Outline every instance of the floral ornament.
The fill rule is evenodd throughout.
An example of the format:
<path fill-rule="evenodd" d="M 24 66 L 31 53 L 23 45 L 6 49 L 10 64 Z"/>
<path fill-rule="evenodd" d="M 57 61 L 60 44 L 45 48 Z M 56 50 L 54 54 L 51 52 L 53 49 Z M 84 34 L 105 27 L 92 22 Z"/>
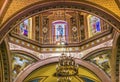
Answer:
<path fill-rule="evenodd" d="M 42 30 L 45 34 L 48 30 L 45 26 Z"/>
<path fill-rule="evenodd" d="M 71 29 L 75 32 L 77 31 L 77 28 L 75 26 Z"/>

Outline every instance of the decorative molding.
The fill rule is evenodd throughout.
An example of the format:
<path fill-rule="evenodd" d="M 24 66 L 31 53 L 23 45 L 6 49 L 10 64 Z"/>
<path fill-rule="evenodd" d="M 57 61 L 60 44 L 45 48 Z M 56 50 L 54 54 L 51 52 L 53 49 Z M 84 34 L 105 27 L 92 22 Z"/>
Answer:
<path fill-rule="evenodd" d="M 27 40 L 25 39 L 20 38 L 16 36 L 14 37 L 15 36 L 11 36 L 13 37 L 9 36 L 9 41 L 12 43 L 22 46 L 35 51 L 40 52 L 44 52 L 42 53 L 46 52 L 44 53 L 48 52 L 52 53 L 50 52 L 61 52 L 62 48 L 62 46 L 54 45 L 50 45 L 52 44 L 48 45 L 44 45 L 43 43 L 43 45 L 38 43 L 38 42 L 33 41 L 28 39 Z M 94 46 L 96 46 L 103 43 L 112 39 L 112 34 L 108 34 L 110 35 L 104 35 L 106 36 L 96 39 L 97 38 L 93 39 L 92 38 L 92 42 L 91 39 L 89 39 L 83 42 L 83 41 L 78 44 L 74 44 L 74 43 L 67 46 L 67 48 L 72 48 L 71 50 L 72 52 L 76 51 L 74 52 L 79 52 L 79 51 L 88 49 Z"/>
<path fill-rule="evenodd" d="M 8 44 L 7 41 L 8 43 L 7 39 L 5 39 L 0 46 L 0 49 L 2 56 L 3 61 L 2 59 L 3 63 L 3 73 L 4 71 L 3 78 L 4 78 L 3 81 L 6 82 L 12 82 L 11 75 L 11 63 L 10 56 L 10 52 L 8 48 Z"/>
<path fill-rule="evenodd" d="M 40 44 L 36 42 L 31 40 L 27 39 L 27 42 L 25 38 L 25 40 L 23 39 L 21 39 L 14 37 L 9 36 L 9 42 L 22 46 L 35 51 L 40 52 L 41 50 L 40 46 L 37 45 Z"/>
<path fill-rule="evenodd" d="M 110 47 L 106 47 L 100 48 L 90 52 L 91 53 L 86 54 L 82 59 L 84 59 L 84 60 L 89 57 L 93 55 L 96 55 L 98 53 L 102 53 L 102 51 L 108 51 L 112 50 L 112 46 Z"/>
<path fill-rule="evenodd" d="M 32 54 L 38 58 L 40 58 L 39 55 L 40 57 L 40 53 L 26 48 L 15 44 L 9 42 L 9 46 L 10 50 L 19 51 L 17 50 L 27 52 Z"/>
<path fill-rule="evenodd" d="M 61 51 L 63 51 L 63 48 L 49 48 L 51 49 L 47 48 L 44 48 L 40 51 L 42 52 L 37 52 L 28 48 L 23 47 L 19 45 L 14 44 L 9 42 L 10 51 L 11 50 L 18 50 L 27 52 L 32 54 L 37 57 L 41 59 L 44 59 L 56 56 L 60 56 L 61 55 Z M 94 50 L 101 48 L 99 49 L 107 47 L 112 47 L 112 40 L 112 39 L 105 42 L 93 47 L 92 45 L 92 48 L 85 49 L 83 46 L 81 48 L 79 47 L 70 47 L 68 48 L 71 54 L 78 54 L 74 56 L 76 57 L 74 58 L 81 58 L 85 56 L 87 56 L 85 55 L 91 52 L 96 51 Z M 67 50 L 66 52 L 68 54 L 69 54 Z M 84 48 L 84 49 L 80 49 L 82 48 Z"/>
<path fill-rule="evenodd" d="M 9 42 L 10 51 L 11 50 L 18 50 L 28 52 L 32 54 L 40 59 L 44 59 L 52 57 L 59 56 L 61 55 L 61 51 L 63 51 L 63 48 L 44 48 L 40 51 L 42 52 L 38 52 L 25 47 L 24 45 L 24 47 L 16 44 L 12 43 Z M 69 52 L 74 55 L 74 54 L 78 54 L 74 56 L 76 57 L 74 58 L 81 58 L 85 56 L 87 55 L 85 54 L 87 54 L 96 50 L 96 49 L 108 47 L 112 47 L 112 44 L 113 40 L 111 39 L 107 41 L 93 47 L 92 45 L 92 48 L 85 49 L 84 47 L 85 46 L 79 47 L 71 47 L 67 48 L 70 50 L 65 52 L 68 54 L 70 54 L 67 52 L 71 51 Z M 84 49 L 82 49 L 83 47 Z"/>
<path fill-rule="evenodd" d="M 115 30 L 114 36 L 113 40 L 114 38 L 113 43 L 112 51 L 111 60 L 110 59 L 111 63 L 110 61 L 111 67 L 111 73 L 112 77 L 111 78 L 112 82 L 117 82 L 116 79 L 116 63 L 118 51 L 117 53 L 118 48 L 117 50 L 118 46 L 119 41 L 120 42 L 118 38 L 120 37 L 120 33 L 119 33 L 116 31 Z"/>
<path fill-rule="evenodd" d="M 37 61 L 41 60 L 40 59 L 40 58 L 28 52 L 20 50 L 11 50 L 11 53 L 14 53 L 23 54 L 36 60 Z"/>

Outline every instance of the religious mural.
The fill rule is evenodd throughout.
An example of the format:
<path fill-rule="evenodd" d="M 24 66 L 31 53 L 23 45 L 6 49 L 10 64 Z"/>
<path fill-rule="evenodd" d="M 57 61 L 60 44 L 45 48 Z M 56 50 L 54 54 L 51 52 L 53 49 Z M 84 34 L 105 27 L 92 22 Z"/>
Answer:
<path fill-rule="evenodd" d="M 110 53 L 105 53 L 95 56 L 89 58 L 91 62 L 97 65 L 98 66 L 110 76 L 111 67 L 110 66 L 110 57 L 109 59 Z"/>
<path fill-rule="evenodd" d="M 57 20 L 59 21 L 55 21 L 52 23 L 53 25 L 52 24 L 53 28 L 52 26 L 53 30 L 52 32 L 54 43 L 56 43 L 62 41 L 67 42 L 67 34 L 68 36 L 67 27 L 67 23 L 65 21 Z"/>
<path fill-rule="evenodd" d="M 30 64 L 34 62 L 35 62 L 35 60 L 29 57 L 24 55 L 25 54 L 12 53 L 12 79 L 14 80 L 19 73 L 23 71 L 23 69 L 29 65 Z"/>

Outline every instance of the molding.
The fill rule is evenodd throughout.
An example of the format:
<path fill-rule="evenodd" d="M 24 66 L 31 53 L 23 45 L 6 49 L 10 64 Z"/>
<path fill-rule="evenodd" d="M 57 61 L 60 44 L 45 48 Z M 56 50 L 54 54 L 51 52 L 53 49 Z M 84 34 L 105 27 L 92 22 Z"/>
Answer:
<path fill-rule="evenodd" d="M 58 60 L 59 62 L 58 57 L 52 57 L 54 58 L 50 58 L 40 61 L 39 61 L 31 65 L 30 67 L 23 71 L 23 73 L 20 73 L 22 74 L 17 77 L 19 78 L 16 78 L 15 82 L 23 82 L 24 79 L 32 72 L 38 68 L 45 65 L 52 63 L 58 62 Z M 109 77 L 104 73 L 105 72 L 99 69 L 99 68 L 92 64 L 83 60 L 77 59 L 75 59 L 76 63 L 77 63 L 82 66 L 87 68 L 97 75 L 98 77 L 98 79 L 99 77 L 101 81 L 104 82 L 111 82 Z"/>
<path fill-rule="evenodd" d="M 66 48 L 70 49 L 71 52 L 80 52 L 86 50 L 93 49 L 95 47 L 99 46 L 100 49 L 100 45 L 102 47 L 106 47 L 110 46 L 111 48 L 112 44 L 113 38 L 112 40 L 113 36 L 112 38 L 113 35 L 109 34 L 111 35 L 108 35 L 104 37 L 103 37 L 91 42 L 89 42 L 86 44 L 82 46 L 77 46 L 71 47 L 67 46 L 67 48 L 66 46 L 63 48 Z M 36 52 L 46 53 L 61 52 L 62 51 L 62 47 L 56 47 L 52 48 L 54 47 L 46 48 L 42 48 L 39 46 L 35 46 L 32 44 L 25 42 L 22 40 L 16 39 L 18 38 L 10 37 L 9 35 L 9 43 L 12 44 L 16 45 L 17 46 L 21 46 L 21 48 L 17 49 L 19 48 L 10 49 L 12 50 L 16 49 L 19 50 L 19 49 L 24 51 L 24 49 L 22 49 L 22 47 Z M 11 45 L 10 48 L 12 47 Z M 68 51 L 67 49 L 66 51 Z"/>
<path fill-rule="evenodd" d="M 36 60 L 37 61 L 41 60 L 39 59 L 41 58 L 39 58 L 35 55 L 31 54 L 31 53 L 20 50 L 11 50 L 11 53 L 16 53 L 23 54 Z"/>
<path fill-rule="evenodd" d="M 11 36 L 24 41 L 28 43 L 32 44 L 41 48 L 62 48 L 62 46 L 59 46 L 55 44 L 43 44 L 33 40 L 26 38 L 22 37 L 18 34 L 14 33 L 10 33 L 10 37 Z M 111 32 L 111 29 L 103 32 L 101 32 L 101 33 L 94 36 L 85 40 L 78 43 L 67 43 L 69 44 L 65 46 L 69 47 L 73 47 L 76 46 L 77 47 L 82 46 L 90 42 L 92 42 L 98 39 L 106 36 L 110 34 L 111 34 L 112 30 Z M 112 32 L 112 34 L 113 34 L 113 33 Z"/>
<path fill-rule="evenodd" d="M 107 51 L 112 50 L 112 47 L 103 47 L 105 48 L 100 48 L 90 52 L 91 53 L 86 54 L 82 59 L 85 59 L 96 54 L 97 53 L 101 53 L 103 51 Z"/>
<path fill-rule="evenodd" d="M 10 53 L 8 45 L 8 41 L 6 37 L 5 39 L 0 46 L 0 47 L 1 52 L 2 56 L 3 61 L 2 59 L 3 65 L 3 81 L 8 82 L 6 81 L 11 82 L 12 82 L 12 78 L 11 74 L 12 76 L 11 71 L 11 60 Z"/>
<path fill-rule="evenodd" d="M 111 73 L 112 77 L 111 78 L 112 82 L 116 82 L 116 61 L 117 53 L 117 49 L 119 41 L 118 37 L 119 39 L 120 37 L 120 33 L 119 33 L 116 31 L 115 31 L 113 39 L 114 39 L 113 42 L 112 53 L 110 61 L 111 69 Z"/>
<path fill-rule="evenodd" d="M 12 65 L 10 52 L 9 48 L 8 39 L 9 38 L 6 38 L 4 39 L 6 47 L 6 51 L 7 55 L 5 56 L 9 56 L 6 58 L 8 58 L 8 62 L 5 63 L 8 63 L 8 67 L 10 68 L 8 68 L 9 76 L 9 82 L 12 82 L 12 75 L 11 77 L 12 73 Z"/>
<path fill-rule="evenodd" d="M 40 52 L 42 52 L 42 49 L 46 49 L 45 48 L 49 49 L 62 48 L 62 46 L 55 45 L 49 44 L 51 45 L 43 45 L 38 43 L 38 42 L 25 38 L 18 37 L 17 35 L 13 34 L 11 35 L 13 36 L 9 36 L 9 41 L 12 43 L 26 47 L 26 48 Z M 100 44 L 109 40 L 111 40 L 113 35 L 111 34 L 109 34 L 111 33 L 107 31 L 105 34 L 105 32 L 95 36 L 98 36 L 96 37 L 98 38 L 94 37 L 87 39 L 86 40 L 81 42 L 77 44 L 72 44 L 66 45 L 66 47 L 77 48 L 81 49 L 80 50 L 81 52 L 81 50 L 85 50 L 90 48 L 94 46 L 96 46 Z M 100 38 L 99 35 L 103 35 L 103 37 L 101 36 Z M 24 45 L 22 44 L 24 41 L 25 44 Z M 49 50 L 46 52 L 51 52 L 53 51 L 49 51 Z M 33 45 L 35 48 L 32 48 Z M 30 46 L 27 45 L 28 43 L 29 45 Z M 83 46 L 84 48 L 85 49 L 82 48 Z M 79 50 L 75 50 L 78 51 L 79 51 Z M 46 47 L 43 47 L 44 46 Z"/>
<path fill-rule="evenodd" d="M 4 82 L 4 66 L 3 62 L 2 53 L 0 49 L 0 71 L 1 69 L 0 74 L 0 82 Z"/>

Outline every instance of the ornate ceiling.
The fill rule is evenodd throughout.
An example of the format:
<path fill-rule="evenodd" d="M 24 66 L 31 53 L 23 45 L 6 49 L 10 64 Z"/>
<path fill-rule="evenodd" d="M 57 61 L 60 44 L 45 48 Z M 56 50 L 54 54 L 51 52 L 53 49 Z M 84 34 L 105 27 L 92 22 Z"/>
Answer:
<path fill-rule="evenodd" d="M 11 17 L 17 14 L 22 12 L 20 11 L 23 11 L 28 8 L 29 10 L 29 7 L 33 5 L 39 3 L 43 3 L 43 5 L 45 1 L 47 3 L 50 1 L 48 0 L 23 0 L 25 1 L 19 0 L 0 0 L 0 27 L 1 28 L 4 23 L 5 25 L 5 22 L 11 20 L 10 18 L 13 18 Z M 89 4 L 99 8 L 100 10 L 104 10 L 108 13 L 111 13 L 112 17 L 114 15 L 118 20 L 119 22 L 120 18 L 120 5 L 119 7 L 120 3 L 120 0 L 73 0 L 70 2 L 75 2 L 79 3 L 80 2 L 89 3 Z M 58 0 L 51 0 L 52 3 L 52 1 L 55 2 L 60 1 Z M 7 4 L 4 8 L 3 6 L 6 4 L 4 3 L 7 2 Z M 3 33 L 0 33 L 0 39 L 1 41 L 1 34 Z M 71 1 L 69 0 L 64 0 L 67 1 Z M 0 32 L 3 30 L 0 29 Z M 3 11 L 2 9 L 3 7 Z"/>
<path fill-rule="evenodd" d="M 56 73 L 56 68 L 55 68 L 57 64 L 55 63 L 51 64 L 49 64 L 38 69 L 32 72 L 24 81 L 25 82 L 29 82 L 34 81 L 38 79 L 39 82 L 57 82 L 57 77 L 53 75 L 55 74 L 53 73 Z M 79 67 L 79 71 L 78 69 L 79 73 L 79 74 L 75 76 L 73 76 L 71 82 L 88 82 L 90 81 L 86 81 L 82 78 L 84 77 L 91 80 L 90 82 L 92 82 L 96 81 L 97 82 L 101 82 L 99 78 L 93 73 L 89 70 L 83 67 Z"/>
<path fill-rule="evenodd" d="M 6 20 L 10 19 L 8 18 L 20 11 L 23 10 L 31 5 L 35 4 L 39 2 L 39 3 L 50 2 L 46 0 L 23 0 L 25 1 L 17 0 L 11 0 L 13 1 L 9 0 L 1 0 L 0 3 L 1 6 L 2 4 L 5 5 L 3 3 L 6 1 L 12 1 L 9 3 L 10 4 L 5 6 L 9 6 L 7 10 L 6 8 L 6 13 L 2 13 L 5 14 L 1 16 L 4 16 L 1 18 L 3 18 L 2 22 L 3 24 Z M 101 7 L 103 8 L 101 9 L 104 9 L 110 12 L 115 14 L 116 15 L 120 17 L 120 11 L 118 5 L 119 5 L 119 1 L 115 0 L 86 0 L 81 2 L 89 3 L 96 6 Z M 80 2 L 77 0 L 72 0 L 75 1 Z M 68 1 L 70 0 L 65 0 Z"/>

